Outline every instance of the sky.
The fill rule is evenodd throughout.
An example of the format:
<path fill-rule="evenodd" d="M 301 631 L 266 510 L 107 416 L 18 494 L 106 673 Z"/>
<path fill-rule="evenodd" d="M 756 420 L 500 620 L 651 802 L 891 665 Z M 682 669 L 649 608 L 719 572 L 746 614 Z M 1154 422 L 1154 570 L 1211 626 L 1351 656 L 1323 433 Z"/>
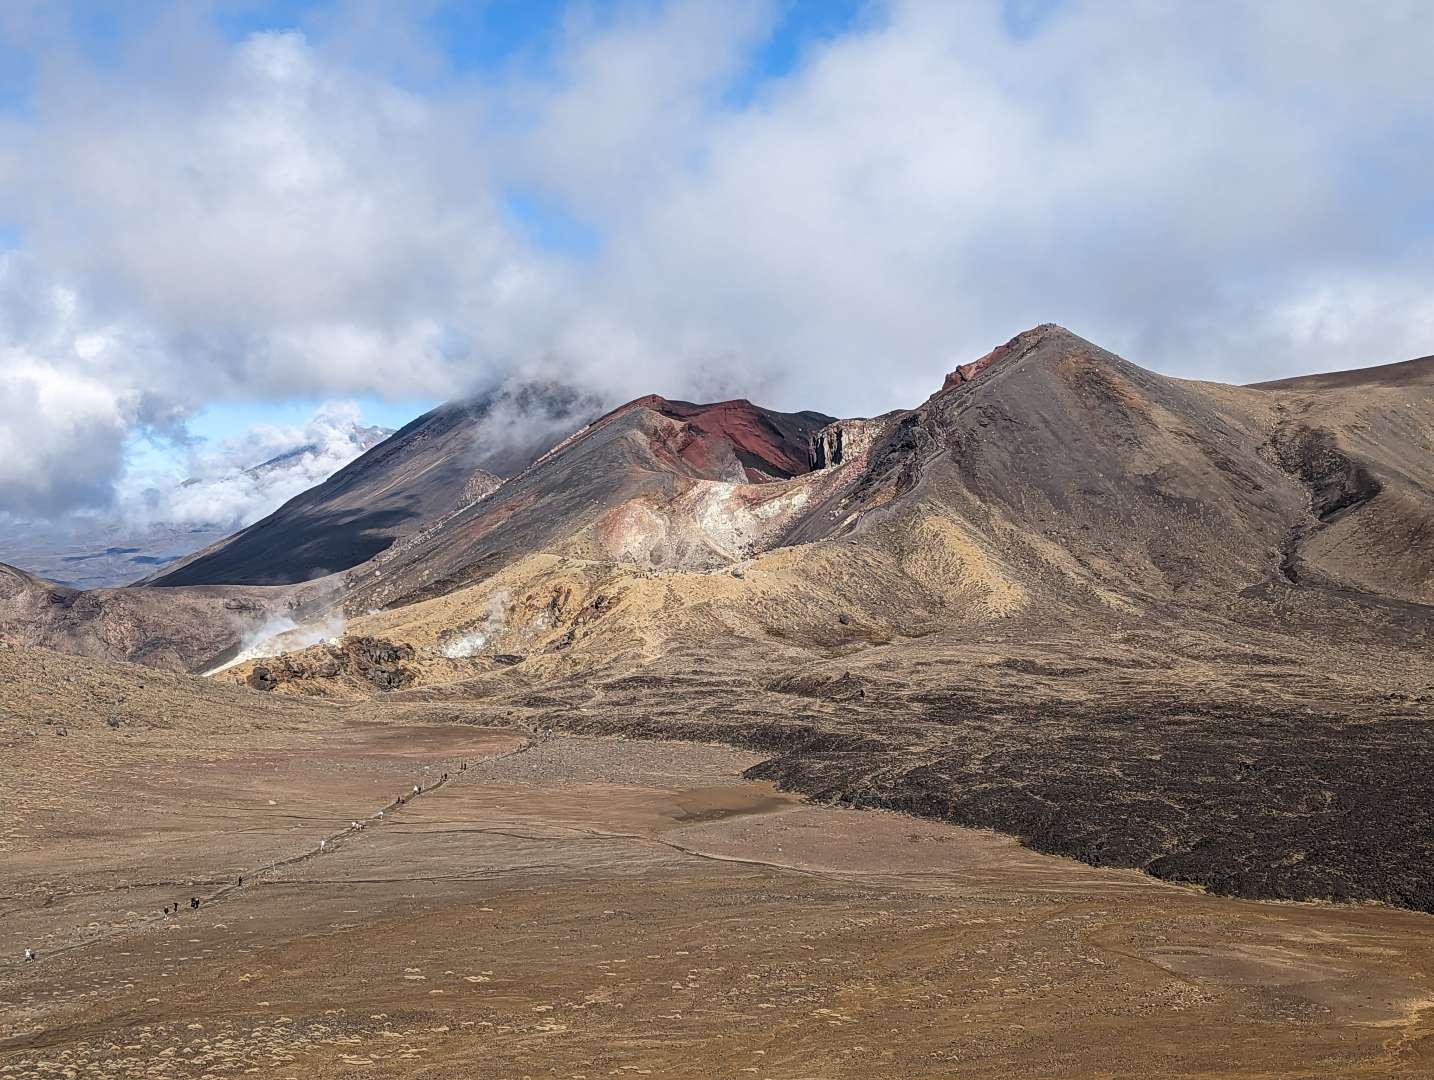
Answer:
<path fill-rule="evenodd" d="M 1056 321 L 1140 364 L 1169 374 L 1238 382 L 1402 360 L 1434 352 L 1434 103 L 1424 72 L 1434 46 L 1434 6 L 1420 0 L 1165 3 L 1158 0 L 295 0 L 0 0 L 0 520 L 55 520 L 76 514 L 154 515 L 157 498 L 184 478 L 240 468 L 276 439 L 349 422 L 396 427 L 437 402 L 521 382 L 556 382 L 612 404 L 652 391 L 697 400 L 742 396 L 773 407 L 863 416 L 920 402 L 950 369 L 1037 323 Z"/>

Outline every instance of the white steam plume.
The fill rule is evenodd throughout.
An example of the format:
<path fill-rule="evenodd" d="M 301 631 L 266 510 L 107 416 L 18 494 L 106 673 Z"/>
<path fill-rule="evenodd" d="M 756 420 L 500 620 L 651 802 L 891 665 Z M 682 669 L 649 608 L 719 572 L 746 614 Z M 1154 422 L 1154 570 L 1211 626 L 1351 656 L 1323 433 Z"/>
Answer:
<path fill-rule="evenodd" d="M 345 632 L 345 620 L 341 607 L 335 606 L 320 619 L 300 624 L 288 615 L 272 615 L 246 633 L 240 642 L 238 654 L 225 662 L 201 674 L 207 676 L 217 674 L 246 661 L 301 650 L 317 644 L 336 642 Z"/>
<path fill-rule="evenodd" d="M 507 590 L 500 590 L 490 598 L 486 611 L 480 620 L 461 631 L 453 631 L 441 638 L 440 651 L 443 656 L 455 659 L 470 658 L 479 654 L 486 645 L 506 628 L 505 611 L 510 599 Z"/>

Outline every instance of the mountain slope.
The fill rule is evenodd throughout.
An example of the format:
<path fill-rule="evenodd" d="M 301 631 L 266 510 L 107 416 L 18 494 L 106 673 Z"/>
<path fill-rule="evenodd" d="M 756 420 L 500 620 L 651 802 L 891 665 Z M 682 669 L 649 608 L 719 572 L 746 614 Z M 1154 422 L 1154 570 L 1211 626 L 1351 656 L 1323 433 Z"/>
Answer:
<path fill-rule="evenodd" d="M 1254 388 L 1275 399 L 1272 441 L 1277 456 L 1301 479 L 1311 493 L 1311 518 L 1289 539 L 1286 572 L 1297 578 L 1310 575 L 1368 593 L 1417 604 L 1434 604 L 1434 473 L 1429 465 L 1434 454 L 1434 357 L 1362 370 L 1263 383 Z"/>
<path fill-rule="evenodd" d="M 636 400 L 603 416 L 562 442 L 490 495 L 348 574 L 350 611 L 405 603 L 447 592 L 488 575 L 513 560 L 550 549 L 605 560 L 639 559 L 646 566 L 712 566 L 731 560 L 733 545 L 742 543 L 731 526 L 742 510 L 754 530 L 783 493 L 780 478 L 808 471 L 811 440 L 832 418 L 816 413 L 780 414 L 740 400 L 705 406 L 653 397 Z M 715 528 L 702 529 L 703 519 L 714 521 Z M 687 512 L 666 513 L 680 503 Z"/>
<path fill-rule="evenodd" d="M 325 481 L 290 500 L 271 515 L 145 581 L 150 586 L 237 584 L 267 585 L 296 583 L 346 569 L 372 557 L 400 538 L 495 487 L 499 479 L 521 469 L 572 425 L 574 416 L 591 410 L 591 403 L 556 388 L 526 387 L 444 405 L 418 418 Z"/>
<path fill-rule="evenodd" d="M 1394 388 L 1434 385 L 1434 355 L 1401 362 L 1341 371 L 1307 375 L 1250 384 L 1252 389 L 1293 391 L 1302 392 L 1379 386 Z"/>

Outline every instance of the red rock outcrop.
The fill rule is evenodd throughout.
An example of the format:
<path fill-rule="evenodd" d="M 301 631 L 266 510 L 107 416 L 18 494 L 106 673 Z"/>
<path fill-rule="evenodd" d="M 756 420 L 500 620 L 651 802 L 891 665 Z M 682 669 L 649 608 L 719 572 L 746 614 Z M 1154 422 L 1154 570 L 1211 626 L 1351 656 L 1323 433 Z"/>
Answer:
<path fill-rule="evenodd" d="M 701 476 L 716 476 L 734 453 L 748 482 L 761 483 L 791 478 L 811 470 L 810 446 L 813 435 L 833 419 L 817 412 L 783 413 L 761 408 L 742 398 L 705 405 L 673 400 L 649 394 L 622 406 L 595 422 L 594 426 L 643 407 L 684 425 L 653 448 L 662 456 L 675 456 Z"/>
<path fill-rule="evenodd" d="M 982 373 L 1005 357 L 1011 349 L 1011 343 L 997 347 L 971 363 L 960 365 L 945 377 L 942 387 L 943 391 L 955 386 L 972 381 Z"/>

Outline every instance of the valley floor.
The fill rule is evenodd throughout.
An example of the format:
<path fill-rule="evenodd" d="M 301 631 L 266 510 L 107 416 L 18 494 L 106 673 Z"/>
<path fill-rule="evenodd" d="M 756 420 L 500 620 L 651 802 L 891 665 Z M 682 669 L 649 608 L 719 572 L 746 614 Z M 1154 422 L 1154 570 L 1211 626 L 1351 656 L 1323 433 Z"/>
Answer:
<path fill-rule="evenodd" d="M 53 758 L 64 739 L 36 735 L 9 748 L 23 796 L 6 824 L 0 950 L 0 1077 L 600 1077 L 609 1076 L 829 1078 L 850 1077 L 1427 1076 L 1434 1072 L 1434 917 L 1386 908 L 1233 901 L 1128 872 L 1037 854 L 1006 837 L 893 814 L 812 805 L 740 776 L 759 756 L 702 744 L 515 734 L 397 713 L 388 723 L 333 707 L 290 731 L 271 723 L 221 745 L 179 738 L 160 755 L 138 737 L 99 757 Z M 377 810 L 417 784 L 425 793 L 376 819 Z M 43 749 L 45 786 L 24 787 Z"/>

